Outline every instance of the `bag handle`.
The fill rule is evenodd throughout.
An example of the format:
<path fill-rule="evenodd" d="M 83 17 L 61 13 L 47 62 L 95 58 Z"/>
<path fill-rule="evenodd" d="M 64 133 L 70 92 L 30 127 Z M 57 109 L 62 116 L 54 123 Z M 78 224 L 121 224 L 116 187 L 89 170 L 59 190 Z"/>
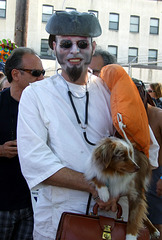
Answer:
<path fill-rule="evenodd" d="M 117 219 L 121 219 L 123 211 L 122 212 L 122 208 L 120 204 L 118 202 L 117 204 L 117 216 L 116 214 Z M 90 204 L 92 196 L 92 195 L 90 192 L 87 204 L 86 213 L 87 216 L 89 213 Z M 96 203 L 93 207 L 93 215 L 98 215 L 98 211 L 99 205 Z"/>
<path fill-rule="evenodd" d="M 121 205 L 118 203 L 117 204 L 117 217 L 116 215 L 117 219 L 121 219 L 122 215 L 122 211 L 123 213 Z M 96 203 L 93 208 L 93 215 L 97 215 L 98 213 L 98 211 L 99 205 Z"/>

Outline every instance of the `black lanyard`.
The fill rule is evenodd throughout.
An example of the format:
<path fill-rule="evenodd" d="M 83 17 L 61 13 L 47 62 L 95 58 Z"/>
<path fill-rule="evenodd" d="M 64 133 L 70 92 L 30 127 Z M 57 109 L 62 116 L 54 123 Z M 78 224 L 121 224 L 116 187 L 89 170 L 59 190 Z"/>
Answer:
<path fill-rule="evenodd" d="M 83 130 L 83 135 L 87 143 L 94 146 L 97 144 L 91 142 L 91 141 L 88 140 L 87 136 L 86 131 L 85 131 L 88 125 L 88 113 L 89 97 L 89 93 L 87 89 L 87 84 L 86 87 L 86 91 L 84 96 L 80 97 L 76 97 L 70 90 L 69 86 L 66 81 L 61 74 L 58 73 L 62 79 L 63 79 L 67 86 L 68 90 L 68 94 L 72 107 L 78 123 L 80 126 L 84 131 Z M 74 103 L 73 98 L 74 97 L 79 99 L 80 98 L 84 98 L 82 97 L 86 96 L 85 111 L 85 116 L 84 127 L 82 124 L 80 119 L 76 108 Z"/>
<path fill-rule="evenodd" d="M 88 111 L 89 97 L 89 93 L 86 89 L 86 95 L 85 93 L 86 97 L 85 112 L 85 118 L 84 127 L 82 124 L 80 119 L 76 108 L 72 97 L 73 95 L 71 91 L 69 90 L 68 89 L 68 93 L 70 101 L 76 117 L 78 123 L 81 127 L 81 128 L 85 130 L 87 128 L 88 124 Z M 94 146 L 97 145 L 93 143 L 88 140 L 87 136 L 86 131 L 83 131 L 83 135 L 87 143 Z"/>
<path fill-rule="evenodd" d="M 72 97 L 73 96 L 70 90 L 68 90 L 68 92 L 69 98 L 75 114 L 78 124 L 80 125 L 82 129 L 86 129 L 88 124 L 88 111 L 89 97 L 89 93 L 87 90 L 86 92 L 85 96 L 86 95 L 85 113 L 85 125 L 83 126 L 81 122 L 77 111 Z"/>

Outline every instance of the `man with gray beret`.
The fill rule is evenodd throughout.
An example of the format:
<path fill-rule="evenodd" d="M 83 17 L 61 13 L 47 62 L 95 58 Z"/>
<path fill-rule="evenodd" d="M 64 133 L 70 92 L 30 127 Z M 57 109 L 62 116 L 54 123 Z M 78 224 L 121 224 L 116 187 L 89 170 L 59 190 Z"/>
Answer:
<path fill-rule="evenodd" d="M 110 108 L 110 94 L 101 79 L 88 72 L 88 67 L 95 49 L 96 44 L 93 38 L 101 35 L 101 28 L 98 20 L 94 15 L 87 13 L 58 11 L 49 20 L 47 24 L 46 29 L 49 34 L 49 45 L 53 50 L 61 67 L 55 75 L 42 81 L 33 83 L 23 91 L 19 106 L 18 129 L 18 151 L 22 170 L 30 189 L 39 188 L 39 195 L 35 210 L 34 240 L 54 240 L 56 234 L 59 221 L 62 213 L 66 211 L 85 213 L 90 192 L 92 195 L 90 211 L 96 200 L 102 210 L 116 209 L 116 203 L 114 199 L 104 202 L 99 199 L 97 191 L 90 183 L 86 181 L 83 174 L 86 167 L 86 160 L 90 157 L 95 146 L 100 140 L 100 139 L 114 134 L 114 130 L 111 117 Z"/>

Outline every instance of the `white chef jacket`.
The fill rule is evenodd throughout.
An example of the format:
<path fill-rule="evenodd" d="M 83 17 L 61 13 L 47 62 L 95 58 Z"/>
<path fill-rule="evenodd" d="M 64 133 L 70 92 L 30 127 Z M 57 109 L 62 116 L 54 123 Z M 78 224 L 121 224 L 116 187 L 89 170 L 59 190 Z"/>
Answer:
<path fill-rule="evenodd" d="M 20 99 L 18 121 L 17 133 L 18 151 L 22 172 L 25 177 L 30 188 L 38 187 L 39 184 L 62 168 L 67 167 L 80 172 L 85 172 L 85 162 L 91 155 L 94 146 L 88 144 L 83 137 L 83 132 L 76 119 L 68 94 L 68 89 L 65 81 L 57 74 L 49 78 L 39 81 L 33 83 L 24 90 Z M 35 230 L 45 237 L 54 238 L 60 218 L 62 212 L 67 211 L 85 213 L 89 194 L 86 192 L 52 186 L 42 185 L 39 191 L 39 196 L 35 211 Z M 89 75 L 89 80 L 87 86 L 89 94 L 88 115 L 88 126 L 86 130 L 88 139 L 93 143 L 97 143 L 100 139 L 114 134 L 114 129 L 111 116 L 110 107 L 110 94 L 104 85 L 101 79 Z M 81 122 L 84 123 L 85 117 L 85 86 L 68 83 L 70 90 L 74 95 L 82 98 L 72 97 Z M 92 199 L 91 206 L 95 205 Z"/>

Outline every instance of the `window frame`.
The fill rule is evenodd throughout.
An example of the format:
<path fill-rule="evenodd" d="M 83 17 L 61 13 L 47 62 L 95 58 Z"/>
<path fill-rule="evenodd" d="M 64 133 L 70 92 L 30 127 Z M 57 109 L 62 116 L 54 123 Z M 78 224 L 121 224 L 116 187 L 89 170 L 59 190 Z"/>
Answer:
<path fill-rule="evenodd" d="M 157 62 L 158 56 L 158 50 L 156 49 L 149 49 L 148 52 L 148 62 Z M 156 53 L 156 59 L 155 57 L 151 57 L 149 53 L 151 52 L 151 51 Z M 157 65 L 157 63 L 153 63 L 155 64 L 148 64 L 151 65 Z"/>
<path fill-rule="evenodd" d="M 45 4 L 42 5 L 42 21 L 43 23 L 46 23 L 50 17 L 51 17 L 54 11 L 54 6 L 53 5 Z M 52 8 L 52 13 L 51 14 L 45 13 L 43 12 L 43 7 L 51 7 Z M 45 17 L 45 20 L 43 16 L 47 16 Z M 48 17 L 47 17 L 48 16 Z"/>
<path fill-rule="evenodd" d="M 0 0 L 0 2 L 4 2 L 5 5 L 4 8 L 0 8 L 0 19 L 1 18 L 6 18 L 6 12 L 7 0 Z M 3 14 L 1 14 L 1 13 L 5 13 Z"/>
<path fill-rule="evenodd" d="M 49 46 L 48 41 L 48 39 L 42 38 L 41 40 L 40 53 L 40 57 L 46 59 L 55 59 L 55 57 L 52 50 Z M 42 49 L 46 49 L 48 51 L 42 51 Z M 43 40 L 44 42 L 44 47 L 43 44 Z"/>
<path fill-rule="evenodd" d="M 159 18 L 150 18 L 150 34 L 155 35 L 159 35 Z M 157 20 L 158 26 L 157 26 L 153 25 L 155 26 L 151 25 L 151 21 L 153 20 Z M 154 30 L 157 29 L 157 31 Z"/>
<path fill-rule="evenodd" d="M 119 29 L 119 15 L 118 13 L 111 13 L 113 12 L 109 13 L 109 30 L 111 30 L 118 31 Z M 110 19 L 112 16 L 117 17 L 118 19 L 117 18 L 118 21 L 113 21 Z M 115 27 L 112 27 L 112 25 L 116 25 L 116 29 Z"/>
<path fill-rule="evenodd" d="M 98 19 L 98 11 L 94 10 L 88 10 L 89 13 L 93 13 Z"/>
<path fill-rule="evenodd" d="M 72 11 L 76 11 L 76 8 L 70 7 L 66 7 L 65 11 L 66 10 L 68 12 Z"/>
<path fill-rule="evenodd" d="M 108 51 L 111 55 L 115 56 L 116 60 L 117 60 L 118 54 L 118 46 L 112 45 L 108 45 Z M 111 48 L 117 50 L 115 51 L 116 53 L 115 54 L 109 49 Z"/>
<path fill-rule="evenodd" d="M 135 15 L 131 15 L 130 18 L 130 32 L 133 33 L 139 33 L 140 21 L 140 16 Z M 138 19 L 138 23 L 132 23 L 131 21 L 133 17 L 135 20 L 135 18 Z M 137 30 L 133 30 L 132 28 L 134 27 L 137 26 Z"/>
<path fill-rule="evenodd" d="M 134 47 L 129 47 L 128 52 L 128 63 L 134 62 L 132 63 L 138 63 L 138 48 Z M 130 55 L 129 51 L 131 50 L 136 50 L 136 55 Z"/>

